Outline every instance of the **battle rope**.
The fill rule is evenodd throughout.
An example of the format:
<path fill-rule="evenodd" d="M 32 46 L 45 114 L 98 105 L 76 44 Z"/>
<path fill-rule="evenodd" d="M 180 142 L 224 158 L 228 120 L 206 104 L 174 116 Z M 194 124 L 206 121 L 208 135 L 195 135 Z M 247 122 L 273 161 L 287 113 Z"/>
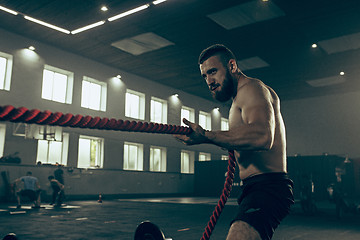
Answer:
<path fill-rule="evenodd" d="M 233 151 L 229 151 L 228 169 L 226 179 L 225 181 L 223 190 L 217 205 L 214 210 L 206 227 L 202 237 L 201 240 L 206 240 L 210 239 L 210 236 L 225 205 L 229 196 L 231 191 L 234 178 L 234 177 L 236 162 Z"/>
<path fill-rule="evenodd" d="M 138 121 L 120 120 L 96 117 L 78 115 L 74 115 L 69 113 L 65 114 L 58 112 L 53 113 L 49 111 L 41 111 L 37 109 L 28 110 L 28 109 L 24 107 L 16 108 L 10 105 L 0 107 L 0 121 L 20 122 L 32 124 L 50 125 L 68 127 L 86 128 L 95 129 L 120 131 L 141 132 L 167 134 L 189 134 L 192 130 L 187 127 L 163 124 L 142 122 Z M 230 194 L 234 177 L 235 167 L 235 160 L 233 151 L 229 151 L 228 171 L 223 191 L 216 207 L 206 227 L 201 240 L 208 240 L 225 205 Z"/>

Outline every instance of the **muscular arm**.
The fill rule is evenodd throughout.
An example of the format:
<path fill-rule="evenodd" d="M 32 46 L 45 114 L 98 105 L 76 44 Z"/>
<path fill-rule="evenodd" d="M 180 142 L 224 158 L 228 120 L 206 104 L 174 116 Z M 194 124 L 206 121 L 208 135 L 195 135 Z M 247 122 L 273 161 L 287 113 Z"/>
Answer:
<path fill-rule="evenodd" d="M 186 136 L 175 136 L 181 141 L 188 145 L 204 143 L 210 143 L 227 149 L 238 150 L 267 150 L 271 148 L 274 140 L 275 124 L 275 118 L 271 95 L 266 87 L 252 84 L 244 87 L 238 94 L 238 97 L 234 100 L 230 120 L 230 131 L 206 131 L 197 124 L 185 120 L 184 123 L 188 125 L 193 131 L 192 133 Z"/>

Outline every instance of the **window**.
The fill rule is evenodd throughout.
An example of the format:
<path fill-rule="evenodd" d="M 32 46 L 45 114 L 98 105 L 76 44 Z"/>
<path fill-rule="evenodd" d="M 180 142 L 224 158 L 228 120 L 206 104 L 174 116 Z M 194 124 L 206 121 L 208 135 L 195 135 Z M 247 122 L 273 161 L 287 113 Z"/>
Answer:
<path fill-rule="evenodd" d="M 126 170 L 135 170 L 142 171 L 143 169 L 143 146 L 142 144 L 126 142 L 124 144 L 124 160 L 123 169 Z"/>
<path fill-rule="evenodd" d="M 200 152 L 199 155 L 199 161 L 210 161 L 211 159 L 211 154 L 209 153 Z"/>
<path fill-rule="evenodd" d="M 150 149 L 150 171 L 166 172 L 166 148 L 161 147 L 151 146 Z"/>
<path fill-rule="evenodd" d="M 78 168 L 102 168 L 103 166 L 103 161 L 104 143 L 104 139 L 100 138 L 80 135 L 79 140 L 78 161 Z"/>
<path fill-rule="evenodd" d="M 151 99 L 151 108 L 150 121 L 153 122 L 166 124 L 167 122 L 167 101 L 153 97 Z"/>
<path fill-rule="evenodd" d="M 184 106 L 182 106 L 181 111 L 181 118 L 180 123 L 181 121 L 181 126 L 187 126 L 183 123 L 182 119 L 185 118 L 190 121 L 193 122 L 195 122 L 195 110 L 191 108 Z"/>
<path fill-rule="evenodd" d="M 182 150 L 181 153 L 181 173 L 194 173 L 194 152 L 190 151 Z"/>
<path fill-rule="evenodd" d="M 43 99 L 45 99 L 57 102 L 71 104 L 72 102 L 73 75 L 73 73 L 60 69 L 46 65 L 45 65 L 43 73 L 42 96 Z"/>
<path fill-rule="evenodd" d="M 37 157 L 36 162 L 38 162 L 50 164 L 54 164 L 58 163 L 66 166 L 67 164 L 68 154 L 69 138 L 69 134 L 67 133 L 63 133 L 62 136 L 62 141 L 60 141 L 38 140 Z"/>
<path fill-rule="evenodd" d="M 12 55 L 0 52 L 0 90 L 5 90 L 9 91 L 10 89 L 11 77 L 12 69 L 13 59 Z"/>
<path fill-rule="evenodd" d="M 222 118 L 221 119 L 221 131 L 228 131 L 229 129 L 229 123 L 228 119 Z"/>
<path fill-rule="evenodd" d="M 201 111 L 199 113 L 199 125 L 205 129 L 207 130 L 211 130 L 211 114 Z"/>
<path fill-rule="evenodd" d="M 2 157 L 4 153 L 5 138 L 6 130 L 6 124 L 0 124 L 0 157 Z"/>
<path fill-rule="evenodd" d="M 131 90 L 127 89 L 125 103 L 125 116 L 128 117 L 143 120 L 145 119 L 145 94 Z"/>
<path fill-rule="evenodd" d="M 229 156 L 227 155 L 221 155 L 221 160 L 225 160 L 225 161 L 229 160 Z"/>
<path fill-rule="evenodd" d="M 85 76 L 82 82 L 82 92 L 81 105 L 82 107 L 91 109 L 95 110 L 106 111 L 106 102 L 107 88 L 107 84 Z"/>

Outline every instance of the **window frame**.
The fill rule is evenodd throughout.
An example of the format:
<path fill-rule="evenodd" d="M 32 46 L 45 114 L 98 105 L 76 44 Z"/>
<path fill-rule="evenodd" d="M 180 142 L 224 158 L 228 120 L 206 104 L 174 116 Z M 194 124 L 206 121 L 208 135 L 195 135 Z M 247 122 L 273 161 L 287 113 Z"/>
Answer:
<path fill-rule="evenodd" d="M 189 115 L 188 120 L 191 122 L 195 122 L 195 109 L 185 106 L 182 106 L 181 109 L 181 114 L 180 125 L 183 126 L 187 126 L 187 125 L 183 123 L 182 119 L 185 118 L 187 117 L 185 115 L 184 117 L 183 111 L 189 111 Z"/>
<path fill-rule="evenodd" d="M 10 91 L 11 81 L 12 72 L 13 64 L 13 56 L 9 54 L 2 52 L 0 52 L 0 57 L 5 59 L 6 60 L 5 64 L 4 79 L 0 81 L 1 82 L 3 82 L 2 86 L 0 86 L 0 90 Z"/>
<path fill-rule="evenodd" d="M 79 144 L 78 149 L 78 156 L 77 167 L 80 168 L 103 168 L 104 162 L 104 142 L 105 142 L 104 138 L 97 137 L 93 136 L 83 135 L 79 135 L 79 141 L 78 139 Z M 90 149 L 89 156 L 90 157 L 89 159 L 88 166 L 84 166 L 82 162 L 80 166 L 80 157 L 82 153 L 80 147 L 81 149 L 81 145 L 80 143 L 81 139 L 87 140 L 91 140 L 98 141 L 99 145 L 97 150 L 99 150 L 98 154 L 97 152 L 98 161 L 101 163 L 93 166 L 90 165 L 91 161 L 91 144 L 90 142 L 89 151 Z"/>
<path fill-rule="evenodd" d="M 181 150 L 181 167 L 180 172 L 183 174 L 194 174 L 194 170 L 195 154 L 193 151 L 183 150 Z M 188 169 L 183 169 L 185 168 L 184 163 L 185 160 L 184 157 L 185 154 L 188 154 L 189 159 L 188 160 Z"/>
<path fill-rule="evenodd" d="M 144 161 L 144 145 L 140 143 L 128 142 L 126 142 L 128 141 L 124 142 L 124 146 L 123 163 L 123 170 L 132 171 L 143 171 Z M 134 168 L 130 168 L 129 165 L 129 160 L 131 160 L 131 157 L 129 157 L 131 153 L 130 152 L 128 149 L 125 148 L 128 146 L 136 146 L 137 152 L 137 157 Z M 127 157 L 126 155 L 127 153 Z"/>
<path fill-rule="evenodd" d="M 165 147 L 155 146 L 150 146 L 150 150 L 149 165 L 149 171 L 154 172 L 166 172 L 167 154 L 167 149 Z M 152 165 L 153 159 L 152 161 L 153 156 L 152 151 L 154 149 L 160 149 L 160 166 L 159 170 L 154 170 L 153 163 Z"/>
<path fill-rule="evenodd" d="M 104 112 L 106 111 L 107 93 L 107 83 L 85 76 L 84 76 L 82 81 L 81 100 L 81 107 L 98 111 L 102 111 Z M 90 105 L 91 104 L 87 104 L 85 107 L 86 103 L 84 103 L 85 96 L 84 91 L 84 82 L 87 82 L 91 84 L 96 84 L 100 86 L 99 106 L 98 108 L 94 108 L 88 105 Z M 88 101 L 88 99 L 85 100 Z"/>
<path fill-rule="evenodd" d="M 211 130 L 211 114 L 203 111 L 199 111 L 199 125 L 205 129 L 206 130 L 212 131 Z M 207 126 L 203 126 L 200 120 L 200 116 L 202 115 L 205 116 L 206 121 L 205 125 Z"/>
<path fill-rule="evenodd" d="M 221 131 L 228 131 L 229 129 L 229 120 L 225 118 L 221 117 Z M 227 127 L 223 127 L 225 126 L 222 124 L 227 124 Z"/>
<path fill-rule="evenodd" d="M 48 65 L 44 65 L 42 81 L 42 89 L 41 98 L 47 100 L 62 103 L 68 104 L 72 104 L 73 87 L 74 77 L 74 73 L 69 71 Z M 66 82 L 64 101 L 59 101 L 54 99 L 54 89 L 52 89 L 52 93 L 50 98 L 45 97 L 44 95 L 45 75 L 45 71 L 48 71 L 53 73 L 54 74 L 59 74 L 64 75 L 67 77 Z M 52 85 L 54 85 L 55 78 L 52 79 Z"/>
<path fill-rule="evenodd" d="M 125 115 L 126 117 L 140 120 L 145 120 L 145 94 L 140 92 L 129 89 L 126 90 L 125 99 Z M 134 95 L 138 97 L 139 97 L 139 104 L 137 107 L 137 116 L 136 116 L 132 114 L 131 105 L 129 97 L 129 95 Z"/>
<path fill-rule="evenodd" d="M 199 153 L 199 161 L 211 161 L 211 154 L 210 153 L 200 152 Z M 206 159 L 202 159 L 201 155 L 202 156 L 206 157 L 204 158 Z"/>
<path fill-rule="evenodd" d="M 44 140 L 38 139 L 37 144 L 37 150 L 36 163 L 38 162 L 49 164 L 56 164 L 56 162 L 62 165 L 67 166 L 68 157 L 69 141 L 69 133 L 62 132 L 62 141 Z M 53 143 L 61 144 L 61 152 L 60 161 L 49 161 L 50 156 L 51 146 L 52 142 Z M 46 148 L 46 159 L 40 158 L 41 154 L 39 153 L 40 151 L 40 143 L 43 143 L 47 145 Z"/>
<path fill-rule="evenodd" d="M 150 122 L 160 123 L 165 124 L 167 124 L 167 110 L 168 106 L 167 101 L 162 99 L 158 98 L 152 96 L 151 98 L 150 105 Z M 154 102 L 159 102 L 161 105 L 161 120 L 159 121 L 158 122 L 155 118 L 154 120 L 156 111 L 154 111 Z"/>

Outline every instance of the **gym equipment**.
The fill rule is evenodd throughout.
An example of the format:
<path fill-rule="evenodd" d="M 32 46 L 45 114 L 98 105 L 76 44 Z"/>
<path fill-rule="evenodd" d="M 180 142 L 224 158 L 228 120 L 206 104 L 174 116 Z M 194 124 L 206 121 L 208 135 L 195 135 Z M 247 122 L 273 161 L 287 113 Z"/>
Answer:
<path fill-rule="evenodd" d="M 154 123 L 149 123 L 137 121 L 121 120 L 87 116 L 83 117 L 82 115 L 64 114 L 60 112 L 53 113 L 49 111 L 41 111 L 37 109 L 29 110 L 24 107 L 16 108 L 10 105 L 0 107 L 0 121 L 20 122 L 59 126 L 96 129 L 135 132 L 142 132 L 166 134 L 189 134 L 193 130 L 188 127 Z M 208 240 L 225 205 L 231 191 L 234 175 L 236 162 L 233 151 L 229 151 L 229 163 L 227 175 L 223 191 L 216 207 L 212 214 L 203 234 L 201 240 Z M 148 223 L 144 226 L 155 230 L 154 224 Z M 140 230 L 145 227 L 139 225 Z M 161 232 L 160 228 L 157 233 Z M 148 235 L 152 237 L 156 235 Z M 149 240 L 153 240 L 150 237 Z"/>
<path fill-rule="evenodd" d="M 166 239 L 163 233 L 158 226 L 154 224 L 149 221 L 145 221 L 138 225 L 138 226 L 135 232 L 134 240 L 166 240 Z"/>

